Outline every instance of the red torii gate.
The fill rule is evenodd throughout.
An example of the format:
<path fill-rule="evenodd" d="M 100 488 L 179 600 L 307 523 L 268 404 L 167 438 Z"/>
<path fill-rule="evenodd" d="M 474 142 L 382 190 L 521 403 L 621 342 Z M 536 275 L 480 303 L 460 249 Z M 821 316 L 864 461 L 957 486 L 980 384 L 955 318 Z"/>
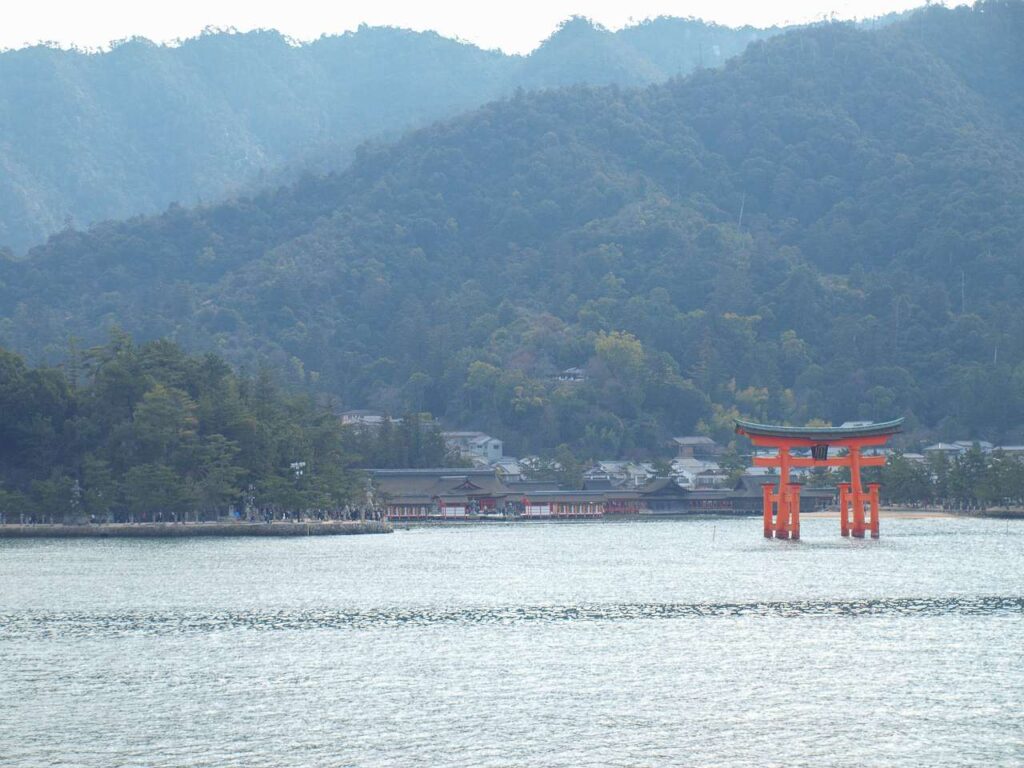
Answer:
<path fill-rule="evenodd" d="M 891 436 L 901 431 L 903 419 L 846 427 L 794 427 L 760 424 L 736 419 L 736 433 L 749 437 L 755 447 L 777 449 L 774 456 L 754 456 L 753 466 L 778 468 L 779 482 L 777 492 L 772 482 L 763 485 L 763 513 L 764 537 L 800 539 L 800 485 L 790 481 L 790 469 L 796 467 L 849 467 L 851 482 L 839 484 L 839 502 L 841 535 L 863 538 L 869 525 L 872 538 L 879 537 L 879 484 L 871 483 L 865 492 L 861 479 L 861 467 L 884 466 L 886 459 L 881 455 L 863 455 L 863 449 L 884 446 Z M 829 457 L 829 448 L 846 448 L 847 454 Z M 792 449 L 809 450 L 810 456 L 793 456 Z M 870 520 L 865 519 L 865 502 L 870 507 Z"/>

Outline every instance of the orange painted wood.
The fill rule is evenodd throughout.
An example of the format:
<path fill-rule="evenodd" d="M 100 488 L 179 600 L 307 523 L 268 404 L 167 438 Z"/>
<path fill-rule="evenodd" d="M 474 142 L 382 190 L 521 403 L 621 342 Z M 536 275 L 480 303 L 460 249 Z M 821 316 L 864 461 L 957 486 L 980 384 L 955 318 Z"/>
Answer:
<path fill-rule="evenodd" d="M 842 457 L 835 457 L 820 461 L 807 457 L 790 457 L 788 463 L 790 467 L 850 467 L 850 460 L 848 456 Z M 752 460 L 754 466 L 765 467 L 779 467 L 780 463 L 778 457 L 766 456 L 755 456 Z M 887 460 L 886 456 L 861 456 L 860 461 L 860 466 L 884 466 Z"/>

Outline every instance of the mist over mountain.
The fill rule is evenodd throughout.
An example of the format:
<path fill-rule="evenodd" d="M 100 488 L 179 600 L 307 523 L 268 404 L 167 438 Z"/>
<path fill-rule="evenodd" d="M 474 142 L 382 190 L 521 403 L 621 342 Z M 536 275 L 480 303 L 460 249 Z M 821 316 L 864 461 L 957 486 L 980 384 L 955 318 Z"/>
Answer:
<path fill-rule="evenodd" d="M 7 260 L 0 271 L 0 341 L 36 358 L 60 359 L 70 336 L 98 344 L 115 323 L 141 338 L 171 337 L 192 349 L 213 349 L 247 369 L 266 361 L 306 386 L 338 394 L 347 406 L 431 412 L 448 422 L 500 433 L 511 452 L 551 451 L 564 443 L 581 456 L 650 454 L 669 436 L 702 426 L 724 435 L 734 414 L 795 422 L 908 416 L 910 427 L 1003 439 L 1024 435 L 1024 99 L 1024 3 L 984 2 L 971 9 L 928 8 L 881 30 L 834 24 L 793 31 L 756 43 L 723 67 L 643 88 L 581 87 L 515 95 L 389 144 L 363 148 L 347 170 L 232 202 L 61 233 L 21 261 Z M 560 371 L 582 367 L 584 381 L 558 381 Z"/>
<path fill-rule="evenodd" d="M 326 170 L 342 167 L 354 147 L 366 139 L 396 138 L 404 131 L 511 94 L 517 87 L 540 88 L 577 84 L 644 85 L 701 67 L 716 66 L 774 30 L 732 29 L 690 20 L 665 18 L 613 33 L 580 19 L 569 20 L 530 56 L 509 56 L 437 35 L 390 28 L 369 28 L 296 46 L 274 31 L 240 34 L 212 33 L 169 48 L 141 39 L 125 41 L 106 53 L 90 54 L 41 46 L 0 53 L 0 242 L 19 251 L 71 223 L 81 227 L 100 220 L 160 211 L 173 202 L 188 205 L 219 200 L 290 175 L 304 167 Z"/>

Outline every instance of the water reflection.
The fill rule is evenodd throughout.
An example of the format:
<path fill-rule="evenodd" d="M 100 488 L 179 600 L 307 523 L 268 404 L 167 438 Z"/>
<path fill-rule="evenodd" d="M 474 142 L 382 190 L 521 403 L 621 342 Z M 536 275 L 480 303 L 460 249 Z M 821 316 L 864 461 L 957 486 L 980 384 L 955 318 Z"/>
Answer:
<path fill-rule="evenodd" d="M 507 625 L 531 623 L 587 622 L 623 622 L 702 618 L 778 618 L 891 616 L 920 617 L 952 615 L 974 616 L 1024 613 L 1024 596 L 985 596 L 981 597 L 914 597 L 856 600 L 817 600 L 732 603 L 643 603 L 564 606 L 495 606 L 451 608 L 386 608 L 366 610 L 344 610 L 326 609 L 221 612 L 139 611 L 115 613 L 26 611 L 0 615 L 0 640 L 95 637 L 132 634 L 155 635 L 249 630 L 254 631 L 357 630 L 387 627 L 449 625 Z"/>

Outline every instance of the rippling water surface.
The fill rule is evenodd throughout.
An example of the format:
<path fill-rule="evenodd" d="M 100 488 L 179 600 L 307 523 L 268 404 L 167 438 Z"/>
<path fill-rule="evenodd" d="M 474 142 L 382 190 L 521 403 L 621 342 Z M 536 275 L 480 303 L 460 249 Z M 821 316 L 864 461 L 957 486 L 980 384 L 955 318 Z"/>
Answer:
<path fill-rule="evenodd" d="M 561 766 L 1024 765 L 1024 523 L 974 520 L 884 521 L 881 541 L 841 540 L 833 520 L 806 520 L 803 542 L 764 541 L 758 519 L 608 524 L 489 526 L 401 530 L 390 536 L 158 541 L 0 541 L 0 766 Z"/>

